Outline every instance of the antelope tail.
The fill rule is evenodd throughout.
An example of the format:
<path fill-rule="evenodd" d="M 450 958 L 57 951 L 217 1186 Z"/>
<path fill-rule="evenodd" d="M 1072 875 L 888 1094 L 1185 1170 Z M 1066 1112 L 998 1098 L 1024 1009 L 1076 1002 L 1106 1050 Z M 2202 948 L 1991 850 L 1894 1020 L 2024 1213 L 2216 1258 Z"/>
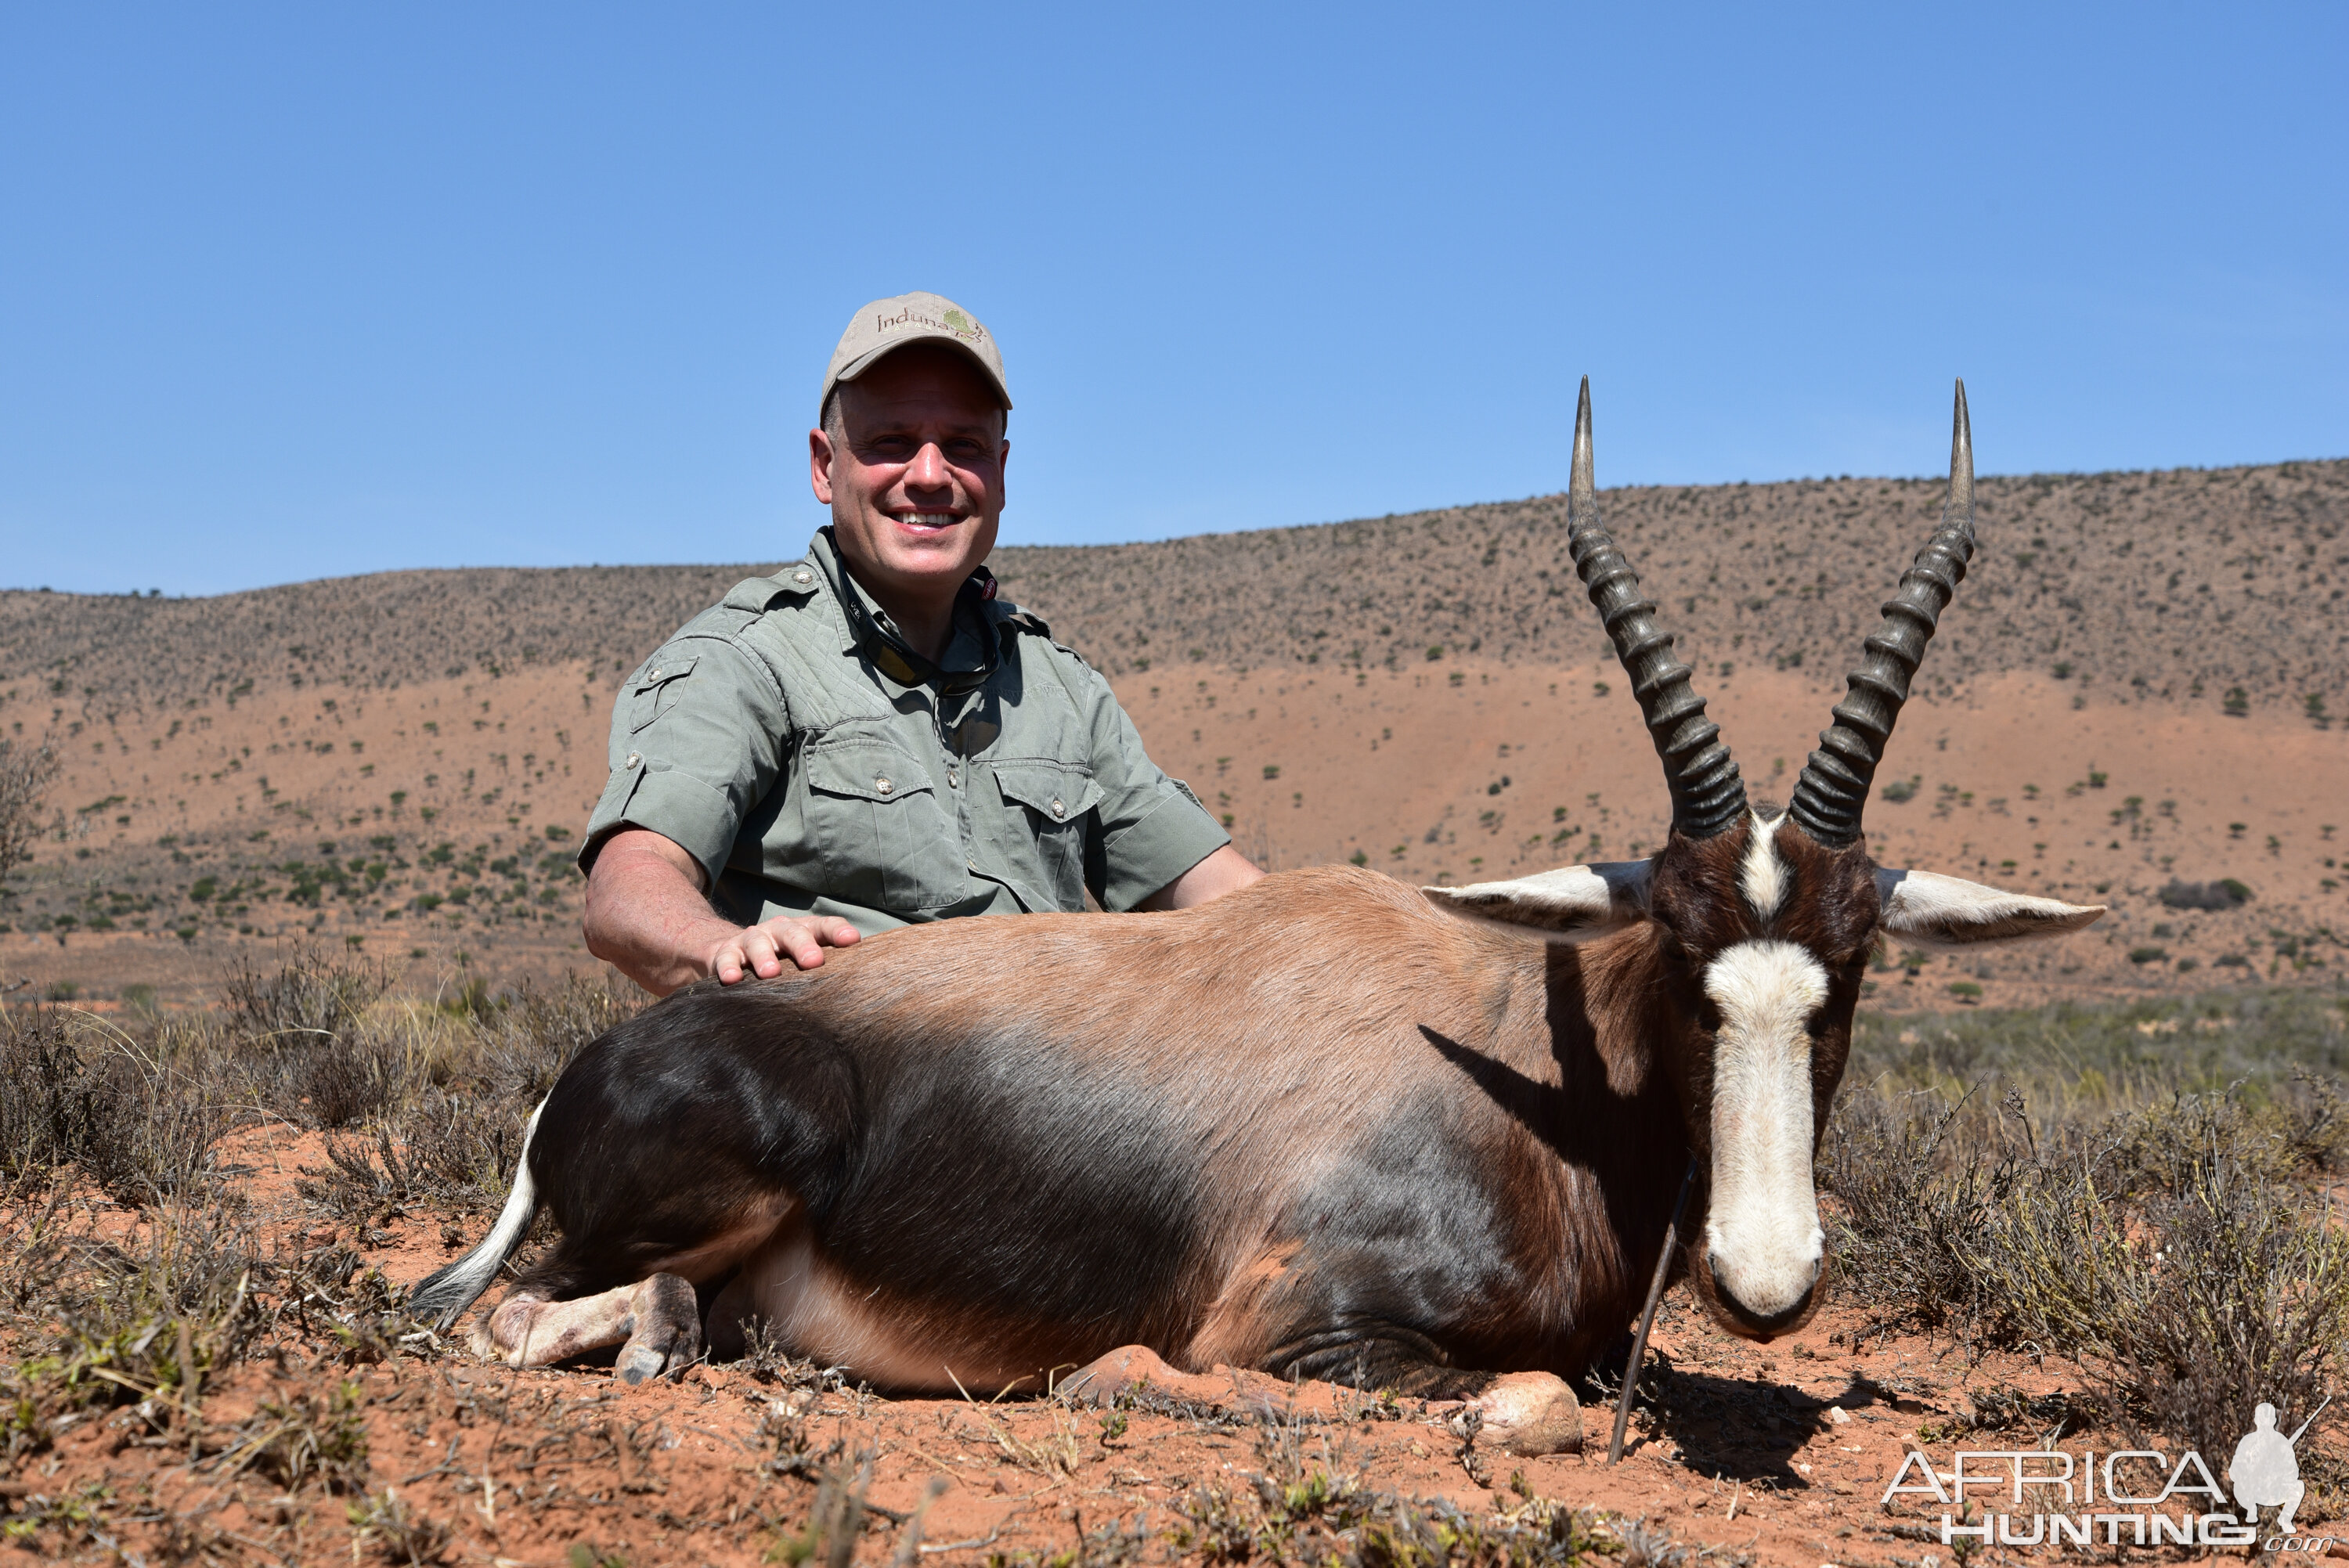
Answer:
<path fill-rule="evenodd" d="M 407 1305 L 415 1316 L 432 1315 L 436 1331 L 445 1333 L 487 1288 L 526 1234 L 538 1209 L 538 1197 L 530 1165 L 530 1147 L 544 1101 L 529 1117 L 511 1191 L 490 1233 L 471 1252 L 424 1279 L 413 1289 Z"/>

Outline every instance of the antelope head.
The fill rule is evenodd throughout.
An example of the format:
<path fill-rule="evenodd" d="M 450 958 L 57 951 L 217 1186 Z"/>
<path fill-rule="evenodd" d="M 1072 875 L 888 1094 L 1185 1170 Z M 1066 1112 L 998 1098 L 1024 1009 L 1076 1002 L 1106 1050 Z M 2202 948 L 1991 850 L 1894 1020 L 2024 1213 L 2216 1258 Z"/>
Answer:
<path fill-rule="evenodd" d="M 1654 1047 L 1678 1074 L 1689 1139 L 1706 1172 L 1704 1205 L 1689 1249 L 1692 1282 L 1714 1319 L 1732 1332 L 1764 1340 L 1796 1328 L 1816 1309 L 1826 1259 L 1812 1174 L 1816 1146 L 1844 1068 L 1867 961 L 1880 941 L 1942 947 L 2052 936 L 2082 928 L 2106 913 L 1926 872 L 1879 868 L 1868 854 L 1861 820 L 1873 778 L 1938 618 L 1962 580 L 1974 548 L 1971 454 L 1963 383 L 1957 386 L 1950 489 L 1940 525 L 1904 574 L 1783 811 L 1750 801 L 1733 758 L 1630 565 L 1599 521 L 1592 465 L 1588 379 L 1578 409 L 1568 511 L 1568 551 L 1620 658 L 1662 762 L 1672 805 L 1672 826 L 1664 847 L 1644 862 L 1568 868 L 1515 881 L 1426 891 L 1455 912 L 1537 932 L 1551 942 L 1579 942 L 1611 934 L 1651 944 L 1661 975 L 1654 1004 Z"/>

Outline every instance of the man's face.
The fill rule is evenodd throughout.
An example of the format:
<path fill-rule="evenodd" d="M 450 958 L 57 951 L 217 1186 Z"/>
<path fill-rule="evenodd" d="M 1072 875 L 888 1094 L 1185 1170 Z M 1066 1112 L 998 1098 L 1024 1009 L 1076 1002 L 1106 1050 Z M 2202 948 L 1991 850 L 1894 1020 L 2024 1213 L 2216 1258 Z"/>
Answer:
<path fill-rule="evenodd" d="M 815 497 L 832 509 L 838 544 L 859 581 L 883 600 L 900 594 L 925 601 L 950 595 L 989 552 L 997 537 L 1008 452 L 1003 413 L 983 373 L 954 349 L 916 345 L 896 351 L 838 389 L 844 440 L 819 429 L 811 432 L 812 480 Z"/>

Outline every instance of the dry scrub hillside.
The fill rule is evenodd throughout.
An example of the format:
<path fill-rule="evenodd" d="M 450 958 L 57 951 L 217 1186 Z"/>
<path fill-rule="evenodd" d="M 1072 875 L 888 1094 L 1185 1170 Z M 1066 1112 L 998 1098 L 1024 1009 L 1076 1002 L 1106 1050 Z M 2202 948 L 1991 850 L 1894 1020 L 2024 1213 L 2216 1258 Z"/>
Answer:
<path fill-rule="evenodd" d="M 57 745 L 67 828 L 0 898 L 0 977 L 87 999 L 202 995 L 231 954 L 300 934 L 491 983 L 593 966 L 579 944 L 574 841 L 604 780 L 606 716 L 619 674 L 749 567 L 405 573 L 188 601 L 0 593 L 0 734 Z M 2335 985 L 2349 968 L 2349 727 L 2336 723 L 2349 624 L 2349 461 L 2216 472 L 1995 481 L 1985 486 L 1982 556 L 1950 614 L 1886 763 L 1869 825 L 1878 857 L 2115 908 L 2094 933 L 2058 945 L 1927 963 L 1888 954 L 1879 1005 L 2009 1004 L 2090 990 L 2196 990 L 2218 976 Z M 1195 785 L 1247 851 L 1276 868 L 1353 859 L 1417 882 L 1465 882 L 1653 850 L 1667 804 L 1634 705 L 1567 562 L 1554 500 L 1150 545 L 1001 552 L 1009 589 L 1109 671 L 1157 758 Z M 1937 485 L 1846 480 L 1608 495 L 1609 517 L 1675 626 L 1756 792 L 1783 799 L 1889 586 L 1930 524 Z"/>
<path fill-rule="evenodd" d="M 1988 673 L 2033 670 L 2130 697 L 2221 700 L 2238 686 L 2250 704 L 2300 711 L 2312 696 L 2337 711 L 2349 669 L 2349 459 L 2225 469 L 1989 479 L 1979 488 L 1983 554 L 1929 668 L 1938 690 Z M 1431 646 L 1509 664 L 1575 664 L 1605 648 L 1566 555 L 1561 496 L 1385 518 L 1136 545 L 1003 549 L 995 562 L 1011 596 L 1047 615 L 1061 635 L 1114 674 L 1186 665 L 1402 665 L 1424 660 Z M 562 664 L 623 669 L 756 565 L 392 573 L 187 601 L 0 591 L 0 680 L 25 707 L 83 717 L 128 707 L 317 685 L 379 687 Z M 1628 489 L 1604 492 L 1603 508 L 1693 659 L 1710 670 L 1844 663 L 1939 511 L 1940 480 L 1839 480 L 1759 485 Z"/>
<path fill-rule="evenodd" d="M 1986 480 L 1978 491 L 1982 552 L 1926 670 L 1940 694 L 1971 678 L 2013 671 L 2041 672 L 2127 698 L 2222 699 L 2239 685 L 2251 703 L 2302 708 L 2312 693 L 2339 711 L 2349 664 L 2349 461 L 2235 469 Z M 1506 663 L 1577 664 L 1608 651 L 1567 554 L 1562 496 L 1376 520 L 1120 547 L 1019 551 L 1004 574 L 1014 592 L 1114 671 L 1196 661 L 1245 667 L 1278 663 L 1410 665 L 1439 648 Z M 1945 481 L 1844 479 L 1764 485 L 1628 489 L 1603 493 L 1600 507 L 1692 664 L 1714 676 L 1740 668 L 1846 667 L 1897 577 L 1938 519 Z"/>

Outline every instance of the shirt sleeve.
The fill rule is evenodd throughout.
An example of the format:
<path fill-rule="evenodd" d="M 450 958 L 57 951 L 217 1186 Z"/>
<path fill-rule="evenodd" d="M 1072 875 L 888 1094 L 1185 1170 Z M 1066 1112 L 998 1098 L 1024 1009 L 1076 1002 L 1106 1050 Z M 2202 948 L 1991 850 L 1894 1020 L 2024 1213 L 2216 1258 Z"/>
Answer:
<path fill-rule="evenodd" d="M 1232 841 L 1185 786 L 1164 774 L 1149 758 L 1141 737 L 1103 677 L 1072 655 L 1055 648 L 1052 656 L 1067 661 L 1072 691 L 1080 695 L 1090 727 L 1095 780 L 1104 796 L 1095 809 L 1098 829 L 1088 843 L 1085 879 L 1102 907 L 1113 912 L 1130 911 Z"/>
<path fill-rule="evenodd" d="M 700 863 L 713 889 L 726 866 L 743 820 L 776 783 L 789 717 L 781 688 L 767 664 L 730 637 L 687 634 L 664 645 L 624 684 L 615 704 L 609 746 L 610 777 L 589 822 L 579 864 L 589 871 L 605 839 L 626 826 L 651 830 L 679 844 Z"/>

